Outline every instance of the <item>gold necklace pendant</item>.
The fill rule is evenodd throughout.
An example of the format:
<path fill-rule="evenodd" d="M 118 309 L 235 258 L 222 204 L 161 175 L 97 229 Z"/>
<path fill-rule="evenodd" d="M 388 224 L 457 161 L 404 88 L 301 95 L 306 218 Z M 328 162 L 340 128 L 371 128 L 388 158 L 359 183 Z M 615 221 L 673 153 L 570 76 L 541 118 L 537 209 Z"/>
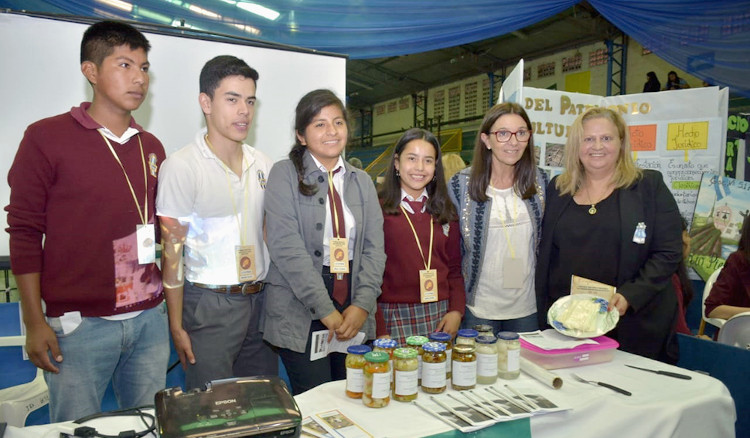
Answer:
<path fill-rule="evenodd" d="M 590 215 L 594 215 L 598 212 L 597 211 L 595 204 L 592 204 L 588 211 L 588 212 Z"/>

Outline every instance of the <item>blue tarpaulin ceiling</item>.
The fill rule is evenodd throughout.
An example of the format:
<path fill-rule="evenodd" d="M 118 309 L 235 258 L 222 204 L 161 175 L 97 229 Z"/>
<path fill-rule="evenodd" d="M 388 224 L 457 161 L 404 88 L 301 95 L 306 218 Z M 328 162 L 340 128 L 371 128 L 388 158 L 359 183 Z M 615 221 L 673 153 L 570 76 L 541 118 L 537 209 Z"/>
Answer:
<path fill-rule="evenodd" d="M 348 55 L 352 60 L 404 55 L 460 45 L 509 33 L 550 17 L 579 3 L 575 0 L 427 0 L 414 1 L 394 0 L 260 0 L 253 2 L 241 0 L 79 0 L 0 0 L 0 8 L 93 17 L 118 18 L 163 25 L 183 27 Z M 589 0 L 589 4 L 623 32 L 673 65 L 713 84 L 729 86 L 732 91 L 750 97 L 750 1 L 746 0 Z M 249 11 L 260 5 L 278 15 L 274 19 L 266 18 Z"/>

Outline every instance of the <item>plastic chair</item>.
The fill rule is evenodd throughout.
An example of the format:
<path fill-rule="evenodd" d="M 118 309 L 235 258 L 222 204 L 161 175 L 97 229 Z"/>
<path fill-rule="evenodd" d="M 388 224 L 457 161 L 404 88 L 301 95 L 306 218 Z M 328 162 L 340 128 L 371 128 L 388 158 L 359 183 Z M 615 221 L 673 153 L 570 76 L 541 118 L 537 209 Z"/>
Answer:
<path fill-rule="evenodd" d="M 717 341 L 721 343 L 745 349 L 750 351 L 750 312 L 744 312 L 735 315 L 728 319 L 719 332 Z"/>
<path fill-rule="evenodd" d="M 37 369 L 36 376 L 31 382 L 21 384 L 2 389 L 0 389 L 0 421 L 16 427 L 24 427 L 28 416 L 32 412 L 48 404 L 49 400 L 49 395 L 47 386 L 41 369 Z M 0 337 L 0 347 L 22 347 L 25 343 L 25 336 L 9 336 L 5 337 Z"/>
<path fill-rule="evenodd" d="M 698 332 L 699 336 L 704 334 L 706 323 L 711 324 L 720 330 L 727 320 L 719 318 L 710 318 L 705 315 L 705 301 L 708 297 L 712 288 L 718 277 L 722 269 L 723 268 L 717 268 L 710 276 L 706 282 L 703 292 L 703 295 L 701 303 L 701 320 Z"/>

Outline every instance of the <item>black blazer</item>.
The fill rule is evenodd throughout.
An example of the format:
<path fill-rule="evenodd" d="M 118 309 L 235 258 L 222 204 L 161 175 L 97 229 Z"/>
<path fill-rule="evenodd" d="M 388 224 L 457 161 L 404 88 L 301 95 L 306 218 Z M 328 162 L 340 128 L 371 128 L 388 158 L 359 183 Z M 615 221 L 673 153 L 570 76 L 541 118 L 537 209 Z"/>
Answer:
<path fill-rule="evenodd" d="M 676 348 L 672 334 L 677 311 L 677 301 L 671 279 L 682 257 L 681 217 L 673 196 L 663 181 L 661 173 L 651 170 L 644 170 L 642 178 L 629 187 L 619 189 L 619 199 L 621 244 L 617 291 L 627 299 L 629 307 L 618 323 L 617 338 L 622 350 L 652 358 L 672 362 L 676 361 Z M 542 235 L 537 260 L 535 286 L 540 327 L 546 327 L 546 316 L 550 305 L 568 291 L 548 291 L 548 284 L 552 252 L 553 234 L 564 230 L 556 230 L 557 221 L 566 208 L 574 201 L 571 195 L 561 196 L 555 186 L 556 178 L 547 187 L 547 204 L 542 226 Z M 633 242 L 633 236 L 637 225 L 642 222 L 646 225 L 646 237 L 644 245 Z M 591 260 L 590 263 L 606 263 L 606 260 Z"/>

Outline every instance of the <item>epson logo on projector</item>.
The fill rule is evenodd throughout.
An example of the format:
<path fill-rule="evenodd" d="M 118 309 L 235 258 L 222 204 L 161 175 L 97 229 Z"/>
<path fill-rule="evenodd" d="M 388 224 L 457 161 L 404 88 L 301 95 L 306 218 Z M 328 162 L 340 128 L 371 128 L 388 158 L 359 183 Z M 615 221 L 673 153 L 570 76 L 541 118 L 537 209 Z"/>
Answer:
<path fill-rule="evenodd" d="M 215 401 L 215 405 L 221 405 L 233 403 L 237 403 L 236 399 L 229 399 L 225 400 Z"/>

